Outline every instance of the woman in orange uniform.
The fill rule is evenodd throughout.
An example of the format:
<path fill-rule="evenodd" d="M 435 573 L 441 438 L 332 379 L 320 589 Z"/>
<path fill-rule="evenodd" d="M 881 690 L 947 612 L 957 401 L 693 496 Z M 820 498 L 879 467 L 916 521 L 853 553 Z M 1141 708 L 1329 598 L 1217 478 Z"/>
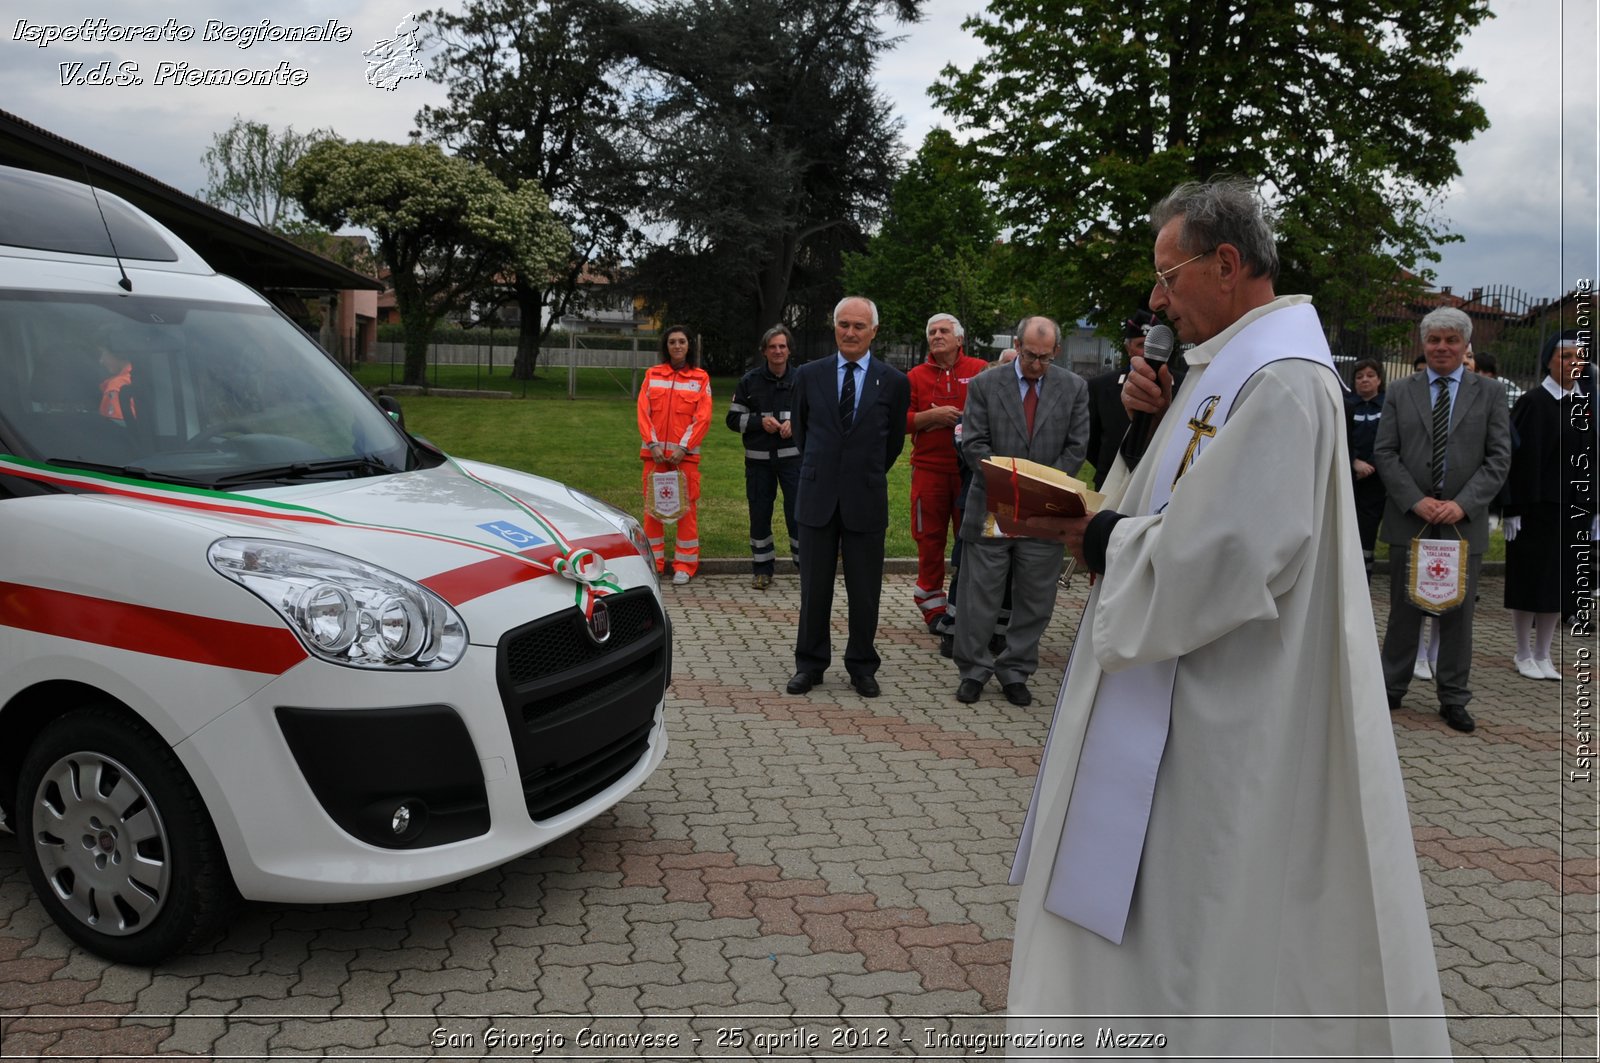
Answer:
<path fill-rule="evenodd" d="M 638 398 L 638 423 L 641 440 L 640 454 L 644 464 L 642 484 L 645 500 L 644 529 L 652 548 L 657 573 L 665 573 L 665 524 L 676 524 L 673 584 L 686 585 L 698 570 L 699 552 L 696 506 L 700 491 L 700 446 L 710 424 L 713 404 L 709 375 L 698 367 L 688 329 L 676 324 L 663 331 L 659 364 L 647 370 Z M 656 475 L 675 471 L 682 475 L 676 479 Z"/>

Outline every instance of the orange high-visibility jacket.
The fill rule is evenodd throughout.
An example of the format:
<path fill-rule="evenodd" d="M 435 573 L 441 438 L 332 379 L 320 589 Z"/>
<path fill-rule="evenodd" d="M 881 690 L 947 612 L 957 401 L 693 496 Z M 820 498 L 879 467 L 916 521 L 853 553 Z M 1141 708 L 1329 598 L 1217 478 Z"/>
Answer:
<path fill-rule="evenodd" d="M 688 366 L 675 371 L 670 363 L 660 363 L 650 368 L 646 373 L 640 389 L 637 406 L 642 458 L 650 458 L 649 445 L 656 442 L 684 447 L 687 452 L 684 462 L 699 462 L 701 444 L 711 423 L 713 407 L 709 374 L 703 369 Z"/>

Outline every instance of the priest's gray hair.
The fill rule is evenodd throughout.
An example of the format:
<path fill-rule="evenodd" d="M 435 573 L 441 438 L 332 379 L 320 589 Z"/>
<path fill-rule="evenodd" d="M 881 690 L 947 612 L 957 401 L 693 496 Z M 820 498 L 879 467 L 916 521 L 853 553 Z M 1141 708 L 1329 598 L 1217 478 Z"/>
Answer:
<path fill-rule="evenodd" d="M 1420 335 L 1425 338 L 1430 331 L 1448 332 L 1453 331 L 1459 333 L 1464 341 L 1470 345 L 1472 333 L 1472 320 L 1466 313 L 1454 307 L 1438 307 L 1430 312 L 1421 319 L 1419 326 Z"/>
<path fill-rule="evenodd" d="M 1153 232 L 1157 233 L 1175 218 L 1183 217 L 1179 244 L 1188 253 L 1205 253 L 1226 242 L 1238 249 L 1242 262 L 1251 272 L 1275 281 L 1279 271 L 1279 261 L 1269 216 L 1254 184 L 1240 177 L 1220 177 L 1204 183 L 1186 182 L 1178 186 L 1152 209 L 1150 217 Z"/>
<path fill-rule="evenodd" d="M 948 313 L 937 313 L 929 318 L 925 327 L 925 336 L 929 333 L 935 323 L 946 319 L 952 323 L 954 335 L 959 339 L 964 339 L 964 328 L 956 317 Z"/>
<path fill-rule="evenodd" d="M 870 307 L 871 324 L 875 329 L 879 324 L 879 314 L 878 309 L 874 301 L 864 296 L 858 295 L 847 295 L 838 302 L 833 311 L 833 320 L 837 320 L 838 313 L 847 302 L 858 300 L 865 302 Z"/>

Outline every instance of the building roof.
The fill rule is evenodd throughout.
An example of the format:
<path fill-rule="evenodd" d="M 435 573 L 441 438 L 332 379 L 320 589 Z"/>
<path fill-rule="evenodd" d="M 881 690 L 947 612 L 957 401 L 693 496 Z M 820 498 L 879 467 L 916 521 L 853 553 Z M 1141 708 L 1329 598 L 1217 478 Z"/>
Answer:
<path fill-rule="evenodd" d="M 278 235 L 213 206 L 104 155 L 70 141 L 13 114 L 0 109 L 0 163 L 81 181 L 86 180 L 135 204 L 173 231 L 220 273 L 231 276 L 259 290 L 322 291 L 348 289 L 383 290 L 383 283 L 307 250 Z"/>

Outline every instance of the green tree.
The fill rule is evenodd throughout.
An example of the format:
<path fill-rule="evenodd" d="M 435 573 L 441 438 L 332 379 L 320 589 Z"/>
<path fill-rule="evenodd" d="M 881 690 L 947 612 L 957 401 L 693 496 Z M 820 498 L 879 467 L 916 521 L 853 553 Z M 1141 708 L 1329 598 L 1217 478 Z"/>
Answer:
<path fill-rule="evenodd" d="M 289 187 L 311 220 L 334 229 L 348 224 L 368 229 L 376 235 L 379 256 L 389 269 L 405 332 L 405 384 L 425 382 L 427 347 L 435 325 L 450 311 L 464 309 L 495 275 L 508 271 L 545 272 L 566 250 L 568 235 L 550 213 L 545 196 L 531 183 L 512 191 L 481 166 L 444 154 L 437 146 L 327 140 L 309 149 L 289 174 Z"/>
<path fill-rule="evenodd" d="M 965 325 L 970 337 L 987 339 L 1004 305 L 995 274 L 999 224 L 973 174 L 973 169 L 948 131 L 937 128 L 929 132 L 917 154 L 895 184 L 882 228 L 869 241 L 865 253 L 844 256 L 844 289 L 871 295 L 881 310 L 880 333 L 887 337 L 921 341 L 927 319 L 936 312 L 951 312 Z"/>
<path fill-rule="evenodd" d="M 1487 0 L 1057 0 L 990 0 L 987 13 L 965 24 L 990 51 L 967 71 L 947 67 L 932 92 L 961 129 L 972 130 L 984 177 L 997 186 L 1001 219 L 1026 249 L 1030 272 L 1050 277 L 1064 312 L 1114 321 L 1149 298 L 1151 238 L 1145 220 L 1151 205 L 1180 181 L 1236 172 L 1257 179 L 1278 214 L 1284 289 L 1312 292 L 1331 330 L 1366 318 L 1403 270 L 1415 272 L 1418 259 L 1438 261 L 1435 246 L 1450 239 L 1432 209 L 1440 192 L 1459 172 L 1455 148 L 1488 126 L 1484 111 L 1471 97 L 1477 74 L 1450 66 L 1468 32 L 1489 15 Z"/>
<path fill-rule="evenodd" d="M 639 24 L 643 62 L 657 75 L 646 88 L 652 107 L 649 129 L 656 160 L 652 204 L 659 216 L 664 254 L 651 255 L 642 274 L 674 319 L 690 319 L 686 307 L 709 339 L 741 354 L 752 350 L 760 332 L 783 317 L 797 279 L 812 285 L 803 266 L 864 246 L 864 234 L 879 217 L 897 170 L 899 124 L 871 81 L 875 59 L 894 43 L 879 28 L 880 15 L 915 19 L 922 0 L 662 0 Z"/>
<path fill-rule="evenodd" d="M 522 320 L 513 377 L 532 377 L 543 338 L 598 282 L 615 282 L 637 235 L 632 216 L 641 201 L 638 126 L 630 96 L 624 91 L 632 64 L 631 9 L 619 0 L 471 0 L 459 11 L 429 11 L 421 19 L 437 47 L 429 78 L 448 87 L 448 104 L 423 108 L 416 118 L 422 130 L 465 158 L 482 164 L 514 190 L 527 182 L 542 191 L 571 236 L 562 257 L 548 273 L 517 271 L 504 279 Z"/>
<path fill-rule="evenodd" d="M 228 128 L 213 135 L 212 144 L 201 157 L 209 178 L 206 187 L 199 192 L 198 197 L 271 231 L 290 236 L 303 228 L 297 206 L 286 186 L 287 176 L 295 164 L 315 145 L 334 136 L 331 130 L 321 128 L 300 134 L 291 125 L 276 133 L 265 123 L 245 120 L 237 114 Z"/>

